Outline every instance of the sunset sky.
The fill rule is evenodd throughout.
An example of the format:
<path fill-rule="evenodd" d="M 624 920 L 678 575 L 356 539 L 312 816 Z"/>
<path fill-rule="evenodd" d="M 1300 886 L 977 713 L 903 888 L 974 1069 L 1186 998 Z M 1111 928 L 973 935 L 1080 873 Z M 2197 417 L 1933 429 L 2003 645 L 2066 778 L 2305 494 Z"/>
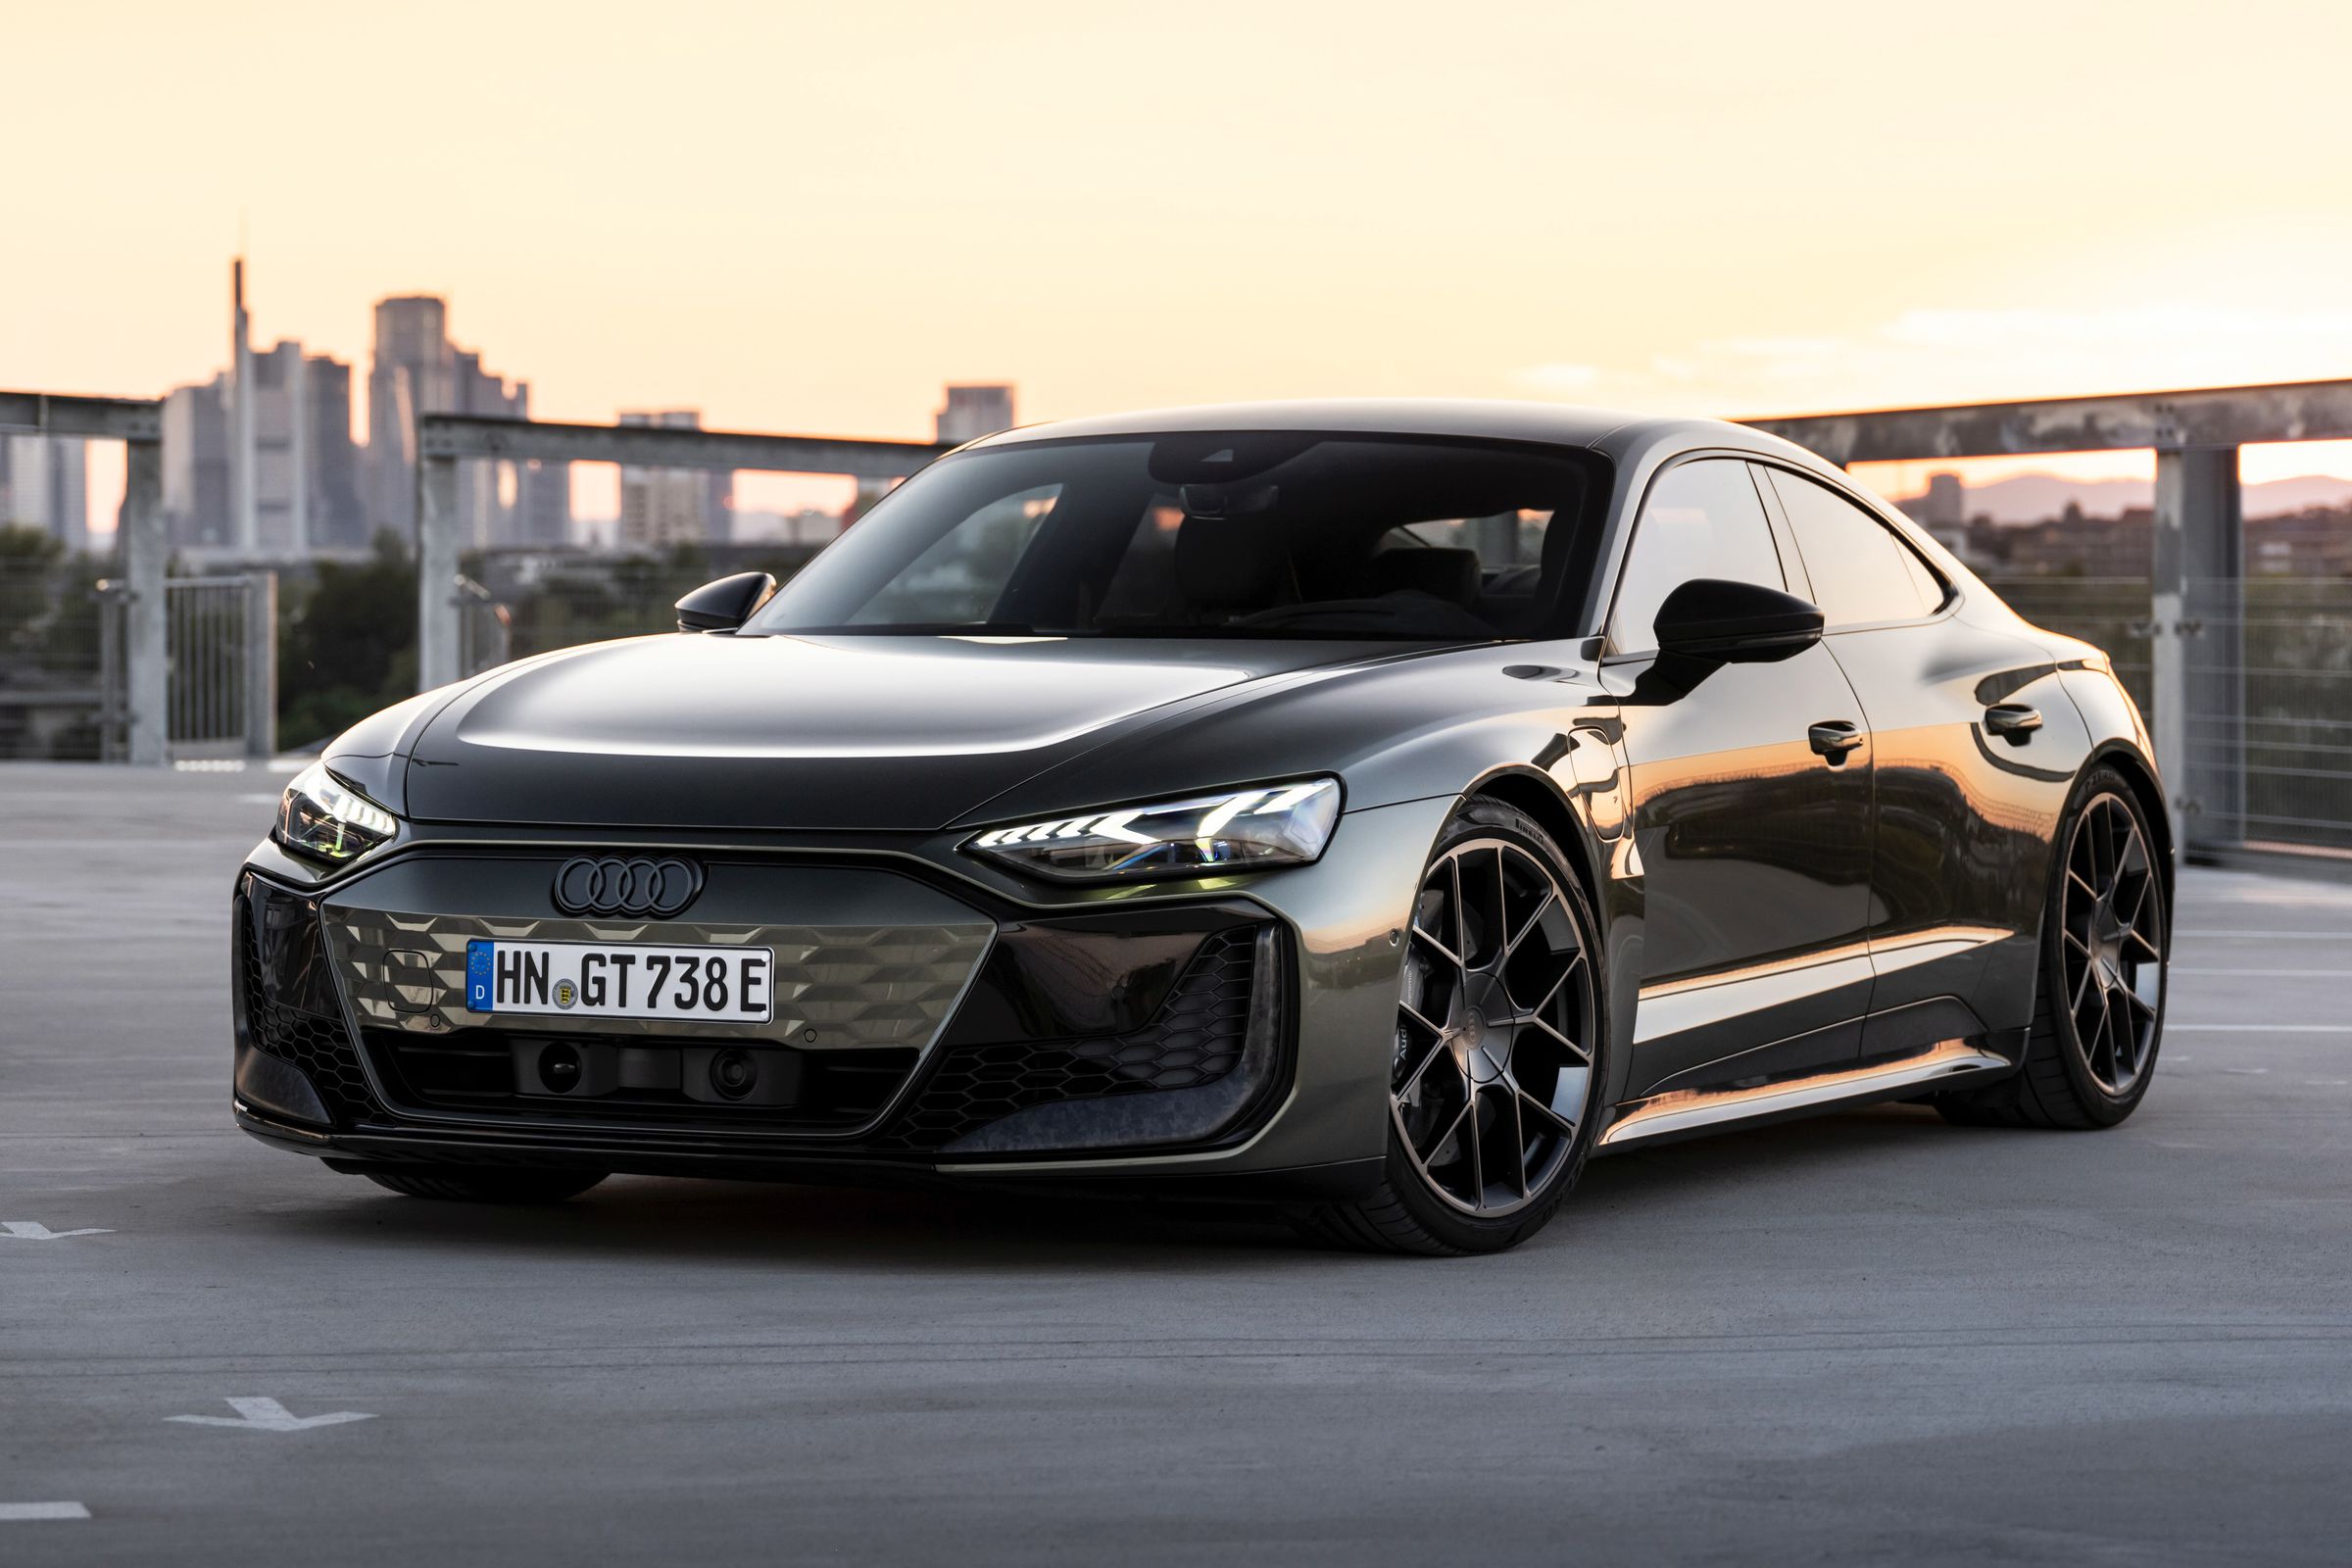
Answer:
<path fill-rule="evenodd" d="M 943 380 L 1014 380 L 1024 419 L 1171 403 L 1319 394 L 1470 394 L 1738 415 L 2352 375 L 2351 5 L 2325 3 L 2103 4 L 416 4 L 383 7 L 0 2 L 0 120 L 9 145 L 0 262 L 0 386 L 149 396 L 212 373 L 225 358 L 225 265 L 244 237 L 261 341 L 294 335 L 366 368 L 370 303 L 395 291 L 446 293 L 458 341 L 531 383 L 540 416 L 603 421 L 624 407 L 694 405 L 721 426 L 923 437 Z M 2352 467 L 2352 453 L 2262 453 L 2247 476 Z"/>

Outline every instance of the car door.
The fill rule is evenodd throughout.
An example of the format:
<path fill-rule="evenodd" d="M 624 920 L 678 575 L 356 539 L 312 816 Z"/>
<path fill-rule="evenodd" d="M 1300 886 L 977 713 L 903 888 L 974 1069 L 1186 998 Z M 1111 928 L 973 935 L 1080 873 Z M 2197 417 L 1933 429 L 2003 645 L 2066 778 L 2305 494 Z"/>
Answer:
<path fill-rule="evenodd" d="M 1853 1058 L 1872 981 L 1865 944 L 1869 901 L 1872 753 L 1862 709 L 1836 660 L 1819 644 L 1772 663 L 1707 662 L 1657 654 L 1650 624 L 1668 592 L 1691 577 L 1731 578 L 1794 590 L 1750 466 L 1736 457 L 1694 457 L 1668 466 L 1649 484 L 1613 597 L 1603 676 L 1620 698 L 1635 838 L 1626 869 L 1638 871 L 1644 909 L 1632 1093 L 1721 1086 Z"/>
<path fill-rule="evenodd" d="M 1859 697 L 1874 737 L 1875 821 L 1869 947 L 1876 980 L 1862 1051 L 1876 1056 L 2030 1022 L 2035 947 L 2052 835 L 2089 735 L 2042 647 L 1996 618 L 1971 621 L 1950 584 L 1865 503 L 1823 478 L 1764 465 L 1767 490 L 1778 502 L 1812 597 L 1825 612 L 1825 642 Z"/>

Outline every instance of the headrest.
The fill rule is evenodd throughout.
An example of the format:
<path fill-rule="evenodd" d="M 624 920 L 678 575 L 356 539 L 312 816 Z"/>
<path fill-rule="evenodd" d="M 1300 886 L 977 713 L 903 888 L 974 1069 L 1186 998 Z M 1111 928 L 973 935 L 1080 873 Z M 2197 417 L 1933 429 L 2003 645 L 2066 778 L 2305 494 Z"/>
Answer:
<path fill-rule="evenodd" d="M 1200 609 L 1264 609 L 1276 601 L 1283 576 L 1284 547 L 1279 531 L 1264 516 L 1187 516 L 1179 527 L 1174 548 L 1174 567 L 1178 586 L 1186 602 Z"/>
<path fill-rule="evenodd" d="M 1396 548 L 1374 555 L 1370 561 L 1371 590 L 1374 596 L 1401 590 L 1417 592 L 1467 609 L 1477 602 L 1481 585 L 1480 558 L 1474 550 L 1443 548 Z"/>

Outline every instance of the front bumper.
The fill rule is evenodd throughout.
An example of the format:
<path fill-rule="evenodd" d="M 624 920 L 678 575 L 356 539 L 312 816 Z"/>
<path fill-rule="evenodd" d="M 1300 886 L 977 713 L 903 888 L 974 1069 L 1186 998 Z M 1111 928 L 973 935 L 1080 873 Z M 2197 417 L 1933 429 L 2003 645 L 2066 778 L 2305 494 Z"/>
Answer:
<path fill-rule="evenodd" d="M 427 838 L 328 885 L 309 886 L 273 849 L 259 851 L 236 884 L 236 1096 L 239 1124 L 267 1142 L 357 1169 L 413 1161 L 577 1165 L 630 1172 L 890 1182 L 950 1176 L 1012 1184 L 1174 1184 L 1201 1194 L 1356 1191 L 1375 1179 L 1385 1141 L 1385 1089 L 1397 948 L 1420 859 L 1449 802 L 1355 812 L 1318 865 L 1129 898 L 1048 892 L 1024 898 L 912 856 L 687 844 L 709 867 L 705 893 L 677 921 L 569 920 L 552 906 L 553 869 L 570 853 L 655 846 Z M 769 1024 L 659 1024 L 467 1015 L 461 1004 L 465 944 L 475 936 L 662 943 L 756 942 L 777 952 L 776 1018 Z M 677 1062 L 719 1045 L 754 1050 L 795 1087 L 776 1103 L 720 1103 L 680 1093 Z M 539 1090 L 526 1069 L 534 1052 L 559 1041 L 602 1055 L 596 1095 L 580 1100 Z"/>

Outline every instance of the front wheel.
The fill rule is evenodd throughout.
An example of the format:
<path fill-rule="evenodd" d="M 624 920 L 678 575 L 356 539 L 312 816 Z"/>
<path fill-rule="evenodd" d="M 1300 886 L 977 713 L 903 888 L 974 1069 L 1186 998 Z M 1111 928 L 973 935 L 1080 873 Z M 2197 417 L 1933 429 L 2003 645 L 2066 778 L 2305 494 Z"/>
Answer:
<path fill-rule="evenodd" d="M 2164 1011 L 2168 956 L 2166 884 L 2144 814 L 2126 780 L 2103 765 L 2085 775 L 2076 807 L 2062 827 L 2060 852 L 2043 915 L 2042 961 L 2034 1025 L 2019 1072 L 1984 1090 L 1938 1097 L 1936 1103 L 1946 1119 L 1965 1125 L 2028 1126 L 2082 1129 L 2112 1126 L 2127 1118 L 2144 1098 L 2156 1064 Z"/>
<path fill-rule="evenodd" d="M 1316 1209 L 1307 1219 L 1311 1235 L 1365 1250 L 1435 1255 L 1501 1251 L 1541 1229 L 1574 1184 L 1591 1150 L 1606 1030 L 1595 918 L 1559 847 L 1534 818 L 1497 802 L 1475 798 L 1461 806 L 1441 837 L 1418 889 L 1406 931 L 1391 1054 L 1388 1146 L 1382 1185 L 1364 1201 Z"/>
<path fill-rule="evenodd" d="M 607 1172 L 572 1169 L 495 1168 L 426 1165 L 398 1172 L 367 1172 L 368 1179 L 398 1194 L 430 1200 L 514 1204 L 543 1204 L 565 1200 L 587 1191 L 607 1178 Z"/>

